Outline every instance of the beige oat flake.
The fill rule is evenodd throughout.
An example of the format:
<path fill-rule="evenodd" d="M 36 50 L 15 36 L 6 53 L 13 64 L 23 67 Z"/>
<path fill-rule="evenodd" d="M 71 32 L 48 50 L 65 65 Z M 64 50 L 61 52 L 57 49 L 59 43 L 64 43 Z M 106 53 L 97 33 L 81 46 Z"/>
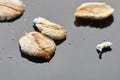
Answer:
<path fill-rule="evenodd" d="M 103 2 L 91 2 L 87 3 L 84 3 L 77 8 L 74 14 L 76 17 L 83 18 L 97 19 L 104 19 L 108 17 L 113 14 L 114 10 L 114 9 L 105 3 Z"/>
<path fill-rule="evenodd" d="M 24 6 L 22 2 L 23 1 L 17 0 L 0 0 L 0 20 L 9 20 L 14 19 L 21 15 L 22 14 L 24 10 Z"/>
<path fill-rule="evenodd" d="M 64 26 L 61 26 L 46 19 L 41 17 L 37 18 L 36 17 L 33 21 L 35 25 L 35 27 L 37 27 L 41 33 L 46 35 L 50 37 L 55 40 L 59 40 L 67 38 L 66 37 L 66 32 L 63 27 Z"/>
<path fill-rule="evenodd" d="M 46 60 L 50 60 L 55 51 L 56 47 L 56 45 L 52 39 L 46 36 L 45 35 L 35 31 L 27 33 L 26 33 L 19 39 L 19 43 L 21 51 L 25 54 L 33 57 L 42 58 Z"/>

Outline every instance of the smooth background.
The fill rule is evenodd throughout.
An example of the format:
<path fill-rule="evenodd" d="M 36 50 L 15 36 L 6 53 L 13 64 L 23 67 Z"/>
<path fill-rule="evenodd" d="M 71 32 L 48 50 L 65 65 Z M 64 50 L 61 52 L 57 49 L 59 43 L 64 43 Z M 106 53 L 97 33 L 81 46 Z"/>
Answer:
<path fill-rule="evenodd" d="M 75 20 L 74 13 L 76 8 L 81 4 L 87 2 L 91 1 L 89 0 L 22 0 L 25 5 L 25 11 L 23 15 L 18 19 L 12 22 L 1 22 L 0 25 L 0 79 L 3 80 L 119 80 L 120 78 L 120 46 L 120 42 L 119 44 L 120 38 L 119 39 L 120 29 L 120 5 L 118 0 L 92 0 L 92 2 L 96 1 L 94 2 L 100 1 L 105 2 L 110 5 L 115 9 L 115 13 L 113 15 L 114 18 L 110 25 L 105 27 L 106 28 L 100 28 L 95 25 L 95 27 L 92 27 L 88 25 L 84 26 L 77 26 L 74 24 Z M 26 58 L 22 57 L 19 48 L 18 41 L 21 36 L 26 32 L 34 31 L 33 24 L 33 19 L 40 16 L 43 17 L 58 24 L 63 25 L 67 32 L 67 39 L 63 42 L 57 46 L 54 57 L 51 59 L 49 63 L 38 63 L 30 61 Z M 99 57 L 95 47 L 97 44 L 102 42 L 105 40 L 113 42 L 112 51 L 104 53 L 101 60 Z"/>

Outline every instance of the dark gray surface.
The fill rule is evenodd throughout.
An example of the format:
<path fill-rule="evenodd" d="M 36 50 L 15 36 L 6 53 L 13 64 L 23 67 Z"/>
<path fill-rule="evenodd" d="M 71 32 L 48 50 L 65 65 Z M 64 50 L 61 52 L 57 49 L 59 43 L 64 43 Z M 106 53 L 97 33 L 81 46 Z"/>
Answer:
<path fill-rule="evenodd" d="M 0 80 L 119 80 L 120 78 L 120 55 L 119 51 L 120 46 L 119 42 L 120 40 L 119 36 L 120 32 L 120 21 L 120 5 L 118 0 L 91 0 L 94 1 L 101 1 L 105 2 L 110 5 L 115 9 L 115 13 L 113 15 L 114 18 L 112 23 L 109 24 L 112 24 L 103 28 L 102 29 L 88 26 L 80 26 L 76 27 L 74 23 L 75 21 L 74 13 L 76 8 L 82 3 L 87 2 L 89 2 L 89 0 L 21 0 L 24 2 L 25 6 L 25 11 L 23 15 L 18 19 L 13 22 L 1 23 L 0 24 L 0 37 L 1 35 L 0 42 Z M 67 31 L 67 39 L 62 43 L 58 45 L 54 56 L 49 63 L 36 63 L 28 60 L 28 59 L 21 57 L 21 55 L 18 44 L 18 41 L 24 32 L 29 32 L 34 30 L 32 20 L 37 17 L 39 17 L 39 16 L 43 17 L 49 20 L 64 26 Z M 103 41 L 104 40 L 110 41 L 113 43 L 112 50 L 112 51 L 105 53 L 102 55 L 102 59 L 100 60 L 95 48 L 95 46 L 99 43 Z"/>

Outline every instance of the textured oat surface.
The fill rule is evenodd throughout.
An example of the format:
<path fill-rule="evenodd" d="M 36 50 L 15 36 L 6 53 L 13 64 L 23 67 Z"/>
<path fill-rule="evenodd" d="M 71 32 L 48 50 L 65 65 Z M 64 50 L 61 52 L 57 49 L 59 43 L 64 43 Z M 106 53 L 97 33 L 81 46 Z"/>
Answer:
<path fill-rule="evenodd" d="M 24 3 L 23 5 L 22 1 L 18 0 L 0 0 L 0 20 L 10 20 L 18 17 L 23 13 L 24 9 Z"/>
<path fill-rule="evenodd" d="M 108 17 L 113 14 L 114 10 L 114 9 L 105 3 L 101 2 L 87 2 L 89 3 L 84 3 L 79 6 L 76 10 L 75 14 L 73 14 L 77 17 L 84 18 L 99 19 L 103 19 Z"/>

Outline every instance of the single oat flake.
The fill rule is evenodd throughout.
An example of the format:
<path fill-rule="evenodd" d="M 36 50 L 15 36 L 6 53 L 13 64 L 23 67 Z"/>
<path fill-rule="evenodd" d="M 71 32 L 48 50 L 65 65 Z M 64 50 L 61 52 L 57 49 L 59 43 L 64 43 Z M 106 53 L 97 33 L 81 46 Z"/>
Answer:
<path fill-rule="evenodd" d="M 56 45 L 52 39 L 45 35 L 41 33 L 34 31 L 32 32 L 22 34 L 24 35 L 19 39 L 19 43 L 22 54 L 23 53 L 26 55 L 28 55 L 32 57 L 41 58 L 45 59 L 46 60 L 50 60 L 56 49 Z"/>
<path fill-rule="evenodd" d="M 35 18 L 33 21 L 35 25 L 35 28 L 36 26 L 41 33 L 46 35 L 55 40 L 61 40 L 66 38 L 67 33 L 63 26 L 59 25 L 48 20 L 44 18 L 41 17 Z"/>
<path fill-rule="evenodd" d="M 104 19 L 110 16 L 114 13 L 114 9 L 110 6 L 103 2 L 90 2 L 88 3 L 84 3 L 77 8 L 74 14 L 76 17 L 83 18 L 97 19 Z"/>
<path fill-rule="evenodd" d="M 21 15 L 23 14 L 24 10 L 24 5 L 22 1 L 18 0 L 0 0 L 0 21 L 10 20 L 15 19 Z"/>

